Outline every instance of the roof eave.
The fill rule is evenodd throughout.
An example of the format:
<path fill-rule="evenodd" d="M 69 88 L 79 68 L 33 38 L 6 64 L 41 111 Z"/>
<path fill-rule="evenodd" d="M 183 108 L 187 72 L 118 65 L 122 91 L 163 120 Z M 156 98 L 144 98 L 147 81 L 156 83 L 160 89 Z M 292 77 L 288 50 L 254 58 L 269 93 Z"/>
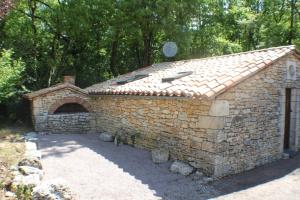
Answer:
<path fill-rule="evenodd" d="M 76 86 L 71 84 L 65 83 L 65 84 L 57 86 L 55 86 L 51 88 L 49 88 L 49 90 L 38 94 L 39 91 L 43 90 L 45 89 L 43 89 L 29 93 L 23 95 L 23 98 L 30 100 L 35 99 L 33 98 L 44 96 L 50 93 L 54 92 L 58 90 L 66 89 L 67 88 L 77 92 L 81 93 L 85 95 L 88 95 L 88 92 Z"/>
<path fill-rule="evenodd" d="M 220 95 L 224 93 L 230 89 L 238 85 L 248 79 L 259 73 L 275 63 L 279 60 L 285 57 L 292 55 L 294 55 L 300 59 L 300 51 L 296 50 L 298 49 L 294 49 L 289 52 L 279 57 L 266 65 L 260 69 L 250 74 L 235 82 L 231 85 L 219 91 L 213 95 L 211 96 L 205 97 L 210 100 L 216 99 L 219 95 Z"/>

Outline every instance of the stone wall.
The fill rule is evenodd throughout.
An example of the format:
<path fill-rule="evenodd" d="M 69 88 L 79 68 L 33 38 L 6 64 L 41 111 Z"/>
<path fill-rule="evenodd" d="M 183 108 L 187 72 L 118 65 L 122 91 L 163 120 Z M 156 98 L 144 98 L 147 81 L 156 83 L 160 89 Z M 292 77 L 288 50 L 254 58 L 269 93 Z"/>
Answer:
<path fill-rule="evenodd" d="M 213 174 L 217 176 L 223 176 L 238 173 L 275 160 L 281 157 L 283 150 L 285 88 L 300 88 L 300 69 L 297 69 L 297 80 L 287 80 L 287 62 L 291 61 L 300 66 L 299 61 L 293 55 L 280 60 L 273 65 L 236 86 L 211 101 L 202 101 L 195 99 L 189 99 L 154 97 L 120 96 L 98 96 L 91 99 L 93 109 L 97 111 L 96 116 L 96 125 L 98 132 L 103 130 L 115 133 L 119 128 L 124 128 L 129 131 L 142 133 L 138 142 L 138 146 L 149 149 L 162 146 L 170 149 L 173 158 L 184 160 L 208 174 Z M 295 134 L 291 134 L 291 144 L 297 142 L 296 150 L 299 145 L 299 125 L 293 129 Z M 291 128 L 299 119 L 295 117 L 291 121 Z M 294 99 L 300 99 L 298 95 L 294 95 Z M 298 101 L 294 100 L 296 106 Z"/>
<path fill-rule="evenodd" d="M 60 114 L 48 115 L 47 123 L 47 127 L 46 131 L 48 131 L 54 133 L 88 133 L 93 132 L 93 130 L 95 129 L 91 128 L 95 126 L 95 121 L 92 114 L 88 113 L 74 113 L 72 114 Z"/>
<path fill-rule="evenodd" d="M 284 124 L 285 112 L 285 88 L 294 88 L 292 91 L 296 88 L 300 88 L 300 63 L 298 59 L 293 56 L 289 56 L 277 62 L 272 66 L 252 77 L 218 97 L 217 99 L 229 102 L 230 112 L 226 119 L 226 124 L 223 129 L 217 132 L 217 145 L 214 175 L 224 175 L 238 173 L 275 160 L 281 157 L 283 150 Z M 299 138 L 299 128 L 293 128 L 300 119 L 296 120 L 292 113 L 291 127 L 290 144 L 293 149 L 297 150 L 297 146 L 293 146 L 294 142 Z M 298 66 L 296 80 L 287 80 L 287 71 L 286 67 L 288 61 L 294 61 Z M 294 94 L 292 98 L 295 105 L 300 103 Z M 292 105 L 292 110 L 296 111 Z"/>
<path fill-rule="evenodd" d="M 171 157 L 178 159 L 187 161 L 191 164 L 203 170 L 209 174 L 213 174 L 214 156 L 214 136 L 210 130 L 219 125 L 221 120 L 217 117 L 208 117 L 210 102 L 188 99 L 167 98 L 147 97 L 123 96 L 98 96 L 91 99 L 92 106 L 96 111 L 96 123 L 97 131 L 107 131 L 115 134 L 119 129 L 124 129 L 128 132 L 132 132 L 139 133 L 140 136 L 137 140 L 137 146 L 149 149 L 160 147 L 168 148 L 171 153 Z"/>
<path fill-rule="evenodd" d="M 94 132 L 95 128 L 95 121 L 93 111 L 88 102 L 89 101 L 89 97 L 81 93 L 76 92 L 71 89 L 62 89 L 36 98 L 32 100 L 32 108 L 33 122 L 36 131 L 50 132 L 55 133 L 83 133 Z M 62 114 L 53 114 L 57 108 L 66 103 L 77 103 L 84 106 L 90 112 L 86 113 Z"/>
<path fill-rule="evenodd" d="M 113 96 L 108 95 L 90 96 L 67 89 L 59 90 L 33 100 L 33 117 L 37 131 L 68 132 L 82 133 L 107 131 L 114 134 L 121 130 L 138 135 L 137 142 L 138 147 L 149 149 L 160 147 L 169 149 L 172 158 L 186 161 L 195 167 L 202 169 L 207 175 L 223 176 L 244 171 L 280 158 L 283 150 L 284 123 L 285 111 L 285 88 L 292 88 L 292 102 L 291 125 L 290 145 L 293 150 L 298 150 L 300 141 L 300 80 L 300 60 L 293 56 L 287 56 L 266 69 L 255 75 L 212 100 L 202 100 L 187 98 L 165 97 L 153 97 L 117 95 Z M 74 101 L 88 108 L 89 113 L 65 114 L 56 115 L 52 112 L 61 104 Z M 287 72 L 289 63 L 293 63 L 297 66 L 296 77 L 291 77 Z"/>

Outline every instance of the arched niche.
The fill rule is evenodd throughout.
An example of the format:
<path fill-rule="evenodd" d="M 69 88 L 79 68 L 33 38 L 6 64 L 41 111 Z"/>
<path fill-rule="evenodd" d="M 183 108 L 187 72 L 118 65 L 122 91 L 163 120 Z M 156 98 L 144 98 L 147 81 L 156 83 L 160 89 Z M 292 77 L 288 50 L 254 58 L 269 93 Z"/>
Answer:
<path fill-rule="evenodd" d="M 60 100 L 59 100 L 50 106 L 50 108 L 48 112 L 50 114 L 60 114 L 69 113 L 88 112 L 92 112 L 91 106 L 85 99 L 78 97 L 67 97 Z"/>

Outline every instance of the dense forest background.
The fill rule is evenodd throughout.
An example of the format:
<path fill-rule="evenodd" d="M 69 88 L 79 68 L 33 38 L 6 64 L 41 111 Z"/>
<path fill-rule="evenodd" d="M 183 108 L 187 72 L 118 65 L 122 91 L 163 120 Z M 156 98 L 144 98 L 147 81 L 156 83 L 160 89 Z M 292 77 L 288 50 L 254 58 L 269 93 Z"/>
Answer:
<path fill-rule="evenodd" d="M 162 47 L 165 42 L 172 41 L 177 43 L 179 51 L 174 60 L 206 57 L 282 45 L 294 44 L 300 47 L 300 1 L 296 0 L 0 0 L 0 104 L 5 105 L 9 104 L 24 92 L 47 87 L 57 83 L 64 74 L 76 75 L 77 83 L 80 87 L 85 87 L 123 73 L 158 62 L 170 61 L 162 55 Z"/>

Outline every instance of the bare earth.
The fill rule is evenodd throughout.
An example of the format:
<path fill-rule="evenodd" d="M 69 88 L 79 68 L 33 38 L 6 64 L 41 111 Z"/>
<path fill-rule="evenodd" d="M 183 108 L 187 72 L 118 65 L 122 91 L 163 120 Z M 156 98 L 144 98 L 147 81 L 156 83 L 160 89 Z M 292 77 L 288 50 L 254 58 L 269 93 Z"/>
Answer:
<path fill-rule="evenodd" d="M 40 136 L 39 141 L 39 147 L 42 152 L 42 163 L 45 170 L 45 180 L 61 177 L 68 182 L 72 190 L 77 194 L 77 198 L 81 200 L 155 200 L 159 199 L 172 200 L 183 200 L 206 199 L 215 192 L 208 186 L 203 186 L 197 181 L 192 180 L 193 176 L 187 177 L 177 174 L 172 173 L 168 170 L 170 163 L 157 165 L 152 162 L 150 152 L 134 148 L 126 145 L 116 146 L 112 143 L 101 142 L 96 134 L 88 134 L 76 135 L 78 134 L 60 135 L 56 134 L 52 135 Z"/>
<path fill-rule="evenodd" d="M 155 200 L 159 199 L 170 200 L 199 200 L 203 199 L 234 200 L 254 200 L 258 199 L 283 200 L 296 200 L 300 199 L 300 155 L 298 154 L 295 158 L 286 160 L 281 160 L 255 169 L 247 172 L 225 178 L 208 185 L 203 185 L 199 179 L 194 175 L 186 177 L 176 174 L 171 173 L 168 169 L 171 163 L 157 165 L 152 162 L 150 152 L 134 148 L 124 145 L 117 147 L 112 143 L 108 143 L 100 141 L 97 135 L 93 134 L 60 134 L 52 135 L 40 136 L 39 141 L 39 147 L 42 152 L 42 161 L 45 172 L 45 180 L 61 177 L 67 181 L 79 200 Z"/>

